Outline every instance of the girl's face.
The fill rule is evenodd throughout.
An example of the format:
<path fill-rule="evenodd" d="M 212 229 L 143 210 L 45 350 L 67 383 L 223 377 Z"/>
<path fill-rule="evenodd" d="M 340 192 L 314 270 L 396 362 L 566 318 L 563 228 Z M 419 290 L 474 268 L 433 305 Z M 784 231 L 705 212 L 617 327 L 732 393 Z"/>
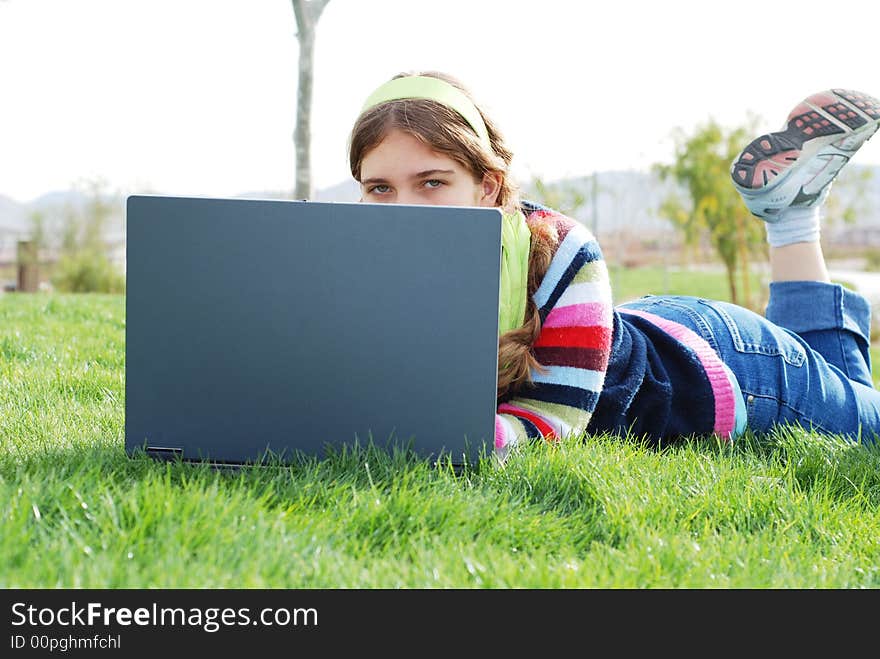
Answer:
<path fill-rule="evenodd" d="M 374 148 L 363 157 L 361 164 L 361 202 L 425 205 L 474 206 L 495 206 L 500 186 L 500 175 L 486 174 L 481 181 L 476 181 L 471 173 L 463 166 L 451 158 L 435 151 L 408 133 L 394 129 Z"/>

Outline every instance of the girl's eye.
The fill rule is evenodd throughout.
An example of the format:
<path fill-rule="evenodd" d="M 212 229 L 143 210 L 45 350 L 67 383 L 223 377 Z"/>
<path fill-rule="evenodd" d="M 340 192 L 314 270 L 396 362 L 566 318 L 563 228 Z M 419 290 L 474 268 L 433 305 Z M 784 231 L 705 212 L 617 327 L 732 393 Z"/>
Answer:
<path fill-rule="evenodd" d="M 443 185 L 442 181 L 435 179 L 425 180 L 424 185 L 430 189 L 438 188 Z"/>
<path fill-rule="evenodd" d="M 383 194 L 387 193 L 390 189 L 388 185 L 382 184 L 378 184 L 369 188 L 368 191 L 370 193 L 374 193 Z"/>

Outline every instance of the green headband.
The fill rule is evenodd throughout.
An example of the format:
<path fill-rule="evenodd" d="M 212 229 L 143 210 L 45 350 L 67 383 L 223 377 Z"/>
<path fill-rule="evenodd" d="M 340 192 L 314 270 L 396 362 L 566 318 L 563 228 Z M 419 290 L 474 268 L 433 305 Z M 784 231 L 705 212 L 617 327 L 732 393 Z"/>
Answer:
<path fill-rule="evenodd" d="M 411 99 L 426 99 L 435 101 L 455 111 L 465 119 L 487 149 L 491 150 L 491 143 L 485 124 L 479 111 L 466 94 L 454 86 L 440 79 L 427 76 L 407 76 L 390 80 L 375 90 L 367 99 L 361 111 L 361 113 L 377 105 L 394 100 Z"/>

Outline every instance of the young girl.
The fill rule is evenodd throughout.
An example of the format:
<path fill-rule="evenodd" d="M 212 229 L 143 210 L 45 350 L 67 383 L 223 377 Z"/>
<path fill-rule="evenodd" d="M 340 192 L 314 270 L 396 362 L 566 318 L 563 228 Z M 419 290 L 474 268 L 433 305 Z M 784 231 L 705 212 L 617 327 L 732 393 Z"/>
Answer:
<path fill-rule="evenodd" d="M 494 122 L 474 103 L 470 94 L 455 78 L 436 72 L 398 75 L 371 94 L 353 128 L 350 143 L 350 166 L 365 202 L 489 206 L 503 209 L 502 285 L 495 451 L 502 460 L 516 444 L 542 437 L 548 440 L 608 431 L 657 442 L 669 438 L 714 434 L 730 441 L 747 429 L 762 433 L 783 422 L 846 437 L 855 442 L 873 442 L 880 431 L 880 393 L 872 387 L 869 348 L 870 305 L 864 297 L 830 281 L 818 239 L 821 209 L 837 173 L 880 125 L 880 103 L 865 94 L 838 89 L 813 94 L 793 109 L 781 131 L 760 136 L 744 148 L 730 169 L 734 184 L 752 213 L 766 222 L 772 279 L 766 318 L 734 304 L 688 296 L 649 296 L 613 308 L 606 264 L 595 238 L 585 226 L 553 210 L 520 198 L 508 172 L 512 154 Z"/>

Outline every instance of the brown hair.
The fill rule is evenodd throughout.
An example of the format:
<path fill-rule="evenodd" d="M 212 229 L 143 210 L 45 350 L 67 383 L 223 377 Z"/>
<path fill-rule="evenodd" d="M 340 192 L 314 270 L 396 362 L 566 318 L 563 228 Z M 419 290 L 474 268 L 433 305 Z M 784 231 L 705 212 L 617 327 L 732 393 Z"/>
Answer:
<path fill-rule="evenodd" d="M 361 164 L 367 153 L 380 144 L 393 128 L 406 132 L 436 151 L 453 159 L 473 174 L 475 181 L 481 181 L 486 173 L 501 174 L 501 185 L 497 202 L 507 213 L 519 209 L 519 193 L 509 174 L 512 155 L 495 123 L 477 106 L 490 138 L 491 152 L 487 150 L 465 119 L 455 111 L 436 101 L 425 99 L 399 99 L 380 104 L 362 113 L 354 124 L 349 141 L 349 157 L 351 173 L 355 180 L 361 181 Z M 538 310 L 532 298 L 546 272 L 558 241 L 558 236 L 551 225 L 539 220 L 528 222 L 531 233 L 527 285 L 527 301 L 524 325 L 502 335 L 499 340 L 497 397 L 500 402 L 511 397 L 531 382 L 530 370 L 542 368 L 533 355 L 532 347 L 541 329 L 541 322 Z M 415 75 L 435 77 L 455 86 L 473 100 L 472 95 L 459 80 L 442 72 L 429 71 L 416 73 L 400 73 L 393 78 Z"/>

